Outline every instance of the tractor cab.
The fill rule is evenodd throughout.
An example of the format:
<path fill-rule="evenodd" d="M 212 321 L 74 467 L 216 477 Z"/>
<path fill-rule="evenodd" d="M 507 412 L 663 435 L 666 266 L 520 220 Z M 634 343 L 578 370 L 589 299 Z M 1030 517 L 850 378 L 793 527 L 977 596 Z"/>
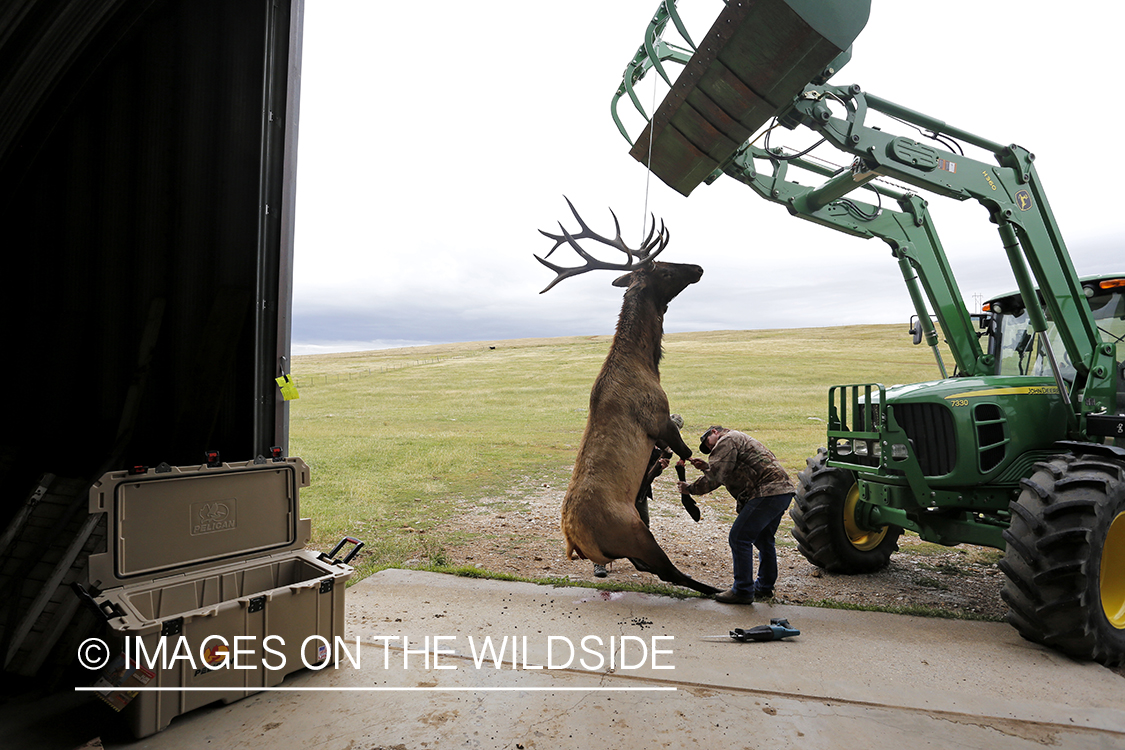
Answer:
<path fill-rule="evenodd" d="M 995 359 L 997 375 L 1052 375 L 1049 358 L 1040 338 L 1036 337 L 1021 295 L 1015 292 L 994 299 L 984 304 L 983 311 L 991 316 L 988 320 L 989 352 Z M 1104 341 L 1116 344 L 1117 390 L 1117 412 L 1125 411 L 1125 275 L 1082 278 L 1082 288 L 1093 317 Z M 1074 363 L 1065 355 L 1057 358 L 1061 377 L 1068 385 L 1074 382 L 1076 375 Z M 1048 311 L 1046 337 L 1058 352 L 1064 351 L 1059 339 L 1056 323 Z M 1041 299 L 1038 306 L 1044 308 Z"/>

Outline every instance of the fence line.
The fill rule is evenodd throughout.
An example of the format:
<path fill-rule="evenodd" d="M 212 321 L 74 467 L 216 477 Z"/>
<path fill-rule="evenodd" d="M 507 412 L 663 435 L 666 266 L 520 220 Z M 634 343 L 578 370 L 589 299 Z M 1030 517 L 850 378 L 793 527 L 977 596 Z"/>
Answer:
<path fill-rule="evenodd" d="M 356 370 L 339 373 L 329 373 L 321 375 L 306 375 L 300 376 L 290 375 L 295 385 L 299 388 L 336 383 L 354 379 L 358 377 L 365 377 L 424 365 L 437 363 L 455 357 L 436 357 L 375 367 L 369 367 L 364 370 Z"/>

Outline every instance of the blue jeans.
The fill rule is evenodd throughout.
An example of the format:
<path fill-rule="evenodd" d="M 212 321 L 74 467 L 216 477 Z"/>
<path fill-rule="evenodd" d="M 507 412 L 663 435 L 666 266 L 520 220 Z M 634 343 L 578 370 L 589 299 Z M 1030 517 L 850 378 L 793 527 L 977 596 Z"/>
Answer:
<path fill-rule="evenodd" d="M 772 590 L 778 577 L 777 559 L 774 538 L 782 517 L 793 499 L 794 492 L 771 496 L 752 498 L 740 503 L 739 513 L 730 531 L 729 539 L 733 560 L 734 583 L 732 588 L 737 595 L 752 596 L 755 588 L 754 573 L 754 549 L 757 548 L 759 560 L 758 589 Z"/>

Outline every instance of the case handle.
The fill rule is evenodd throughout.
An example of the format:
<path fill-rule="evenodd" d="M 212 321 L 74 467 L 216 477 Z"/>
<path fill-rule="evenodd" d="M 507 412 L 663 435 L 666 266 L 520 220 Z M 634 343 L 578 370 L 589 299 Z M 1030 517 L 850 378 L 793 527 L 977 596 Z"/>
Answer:
<path fill-rule="evenodd" d="M 321 553 L 319 558 L 332 564 L 348 564 L 366 544 L 354 537 L 349 536 L 344 538 L 328 553 Z M 355 545 L 342 560 L 337 560 L 336 556 L 343 547 L 348 543 Z"/>

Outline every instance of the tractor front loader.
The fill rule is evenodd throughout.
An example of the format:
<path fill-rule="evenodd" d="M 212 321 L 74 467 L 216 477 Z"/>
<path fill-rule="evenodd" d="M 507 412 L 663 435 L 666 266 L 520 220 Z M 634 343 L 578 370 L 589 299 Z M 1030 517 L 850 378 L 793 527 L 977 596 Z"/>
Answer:
<path fill-rule="evenodd" d="M 845 384 L 829 389 L 827 445 L 806 462 L 792 516 L 800 551 L 817 566 L 843 573 L 874 572 L 887 564 L 904 529 L 944 546 L 966 543 L 1002 548 L 1008 620 L 1025 638 L 1112 666 L 1125 663 L 1125 390 L 1125 274 L 1079 278 L 1027 149 L 994 142 L 851 86 L 828 83 L 846 62 L 870 12 L 867 0 L 730 0 L 699 44 L 692 42 L 672 0 L 661 2 L 612 102 L 613 117 L 636 159 L 683 196 L 725 174 L 796 216 L 857 237 L 883 239 L 896 259 L 917 315 L 916 343 L 925 340 L 935 354 L 940 379 L 911 385 Z M 980 203 L 995 227 L 1019 289 L 992 299 L 978 315 L 968 311 L 921 193 Z M 846 167 L 832 167 L 808 154 L 767 147 L 769 133 L 776 129 L 810 128 L 820 140 L 851 158 Z M 646 113 L 633 87 L 654 68 L 671 88 L 653 113 Z M 637 138 L 630 138 L 617 110 L 627 97 L 647 121 Z M 873 112 L 922 134 L 926 143 L 868 123 Z M 952 352 L 952 373 L 938 350 L 939 334 Z M 821 183 L 810 187 L 790 178 L 797 169 Z M 663 40 L 670 24 L 684 43 Z M 965 156 L 963 143 L 993 161 Z M 669 63 L 682 67 L 674 82 L 668 74 Z"/>

